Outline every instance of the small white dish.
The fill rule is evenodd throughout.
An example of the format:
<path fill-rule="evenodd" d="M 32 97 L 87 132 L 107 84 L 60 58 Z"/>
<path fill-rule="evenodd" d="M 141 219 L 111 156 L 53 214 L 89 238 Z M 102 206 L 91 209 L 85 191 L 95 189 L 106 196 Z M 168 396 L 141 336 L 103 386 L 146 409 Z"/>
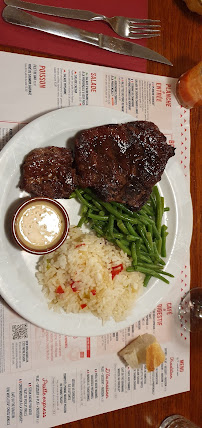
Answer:
<path fill-rule="evenodd" d="M 68 235 L 70 225 L 68 213 L 58 201 L 45 197 L 38 197 L 34 198 L 30 198 L 21 204 L 17 209 L 14 215 L 12 223 L 12 231 L 15 240 L 21 249 L 26 251 L 31 254 L 42 255 L 50 253 L 59 248 L 64 242 Z M 37 211 L 39 211 L 38 216 Z M 36 218 L 36 214 L 38 218 Z"/>

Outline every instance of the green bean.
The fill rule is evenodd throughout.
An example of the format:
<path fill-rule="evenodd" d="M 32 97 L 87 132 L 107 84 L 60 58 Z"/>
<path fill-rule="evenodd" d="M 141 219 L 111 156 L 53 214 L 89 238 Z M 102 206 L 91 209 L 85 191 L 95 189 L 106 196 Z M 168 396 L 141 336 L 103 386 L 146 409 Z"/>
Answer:
<path fill-rule="evenodd" d="M 148 232 L 151 234 L 152 239 L 153 241 L 153 227 L 150 223 L 147 227 Z"/>
<path fill-rule="evenodd" d="M 137 226 L 137 230 L 144 243 L 145 243 L 146 238 L 144 234 L 143 227 L 142 225 L 138 224 Z"/>
<path fill-rule="evenodd" d="M 153 193 L 153 191 L 150 196 L 151 203 L 153 210 L 155 216 L 156 213 L 156 203 Z"/>
<path fill-rule="evenodd" d="M 140 213 L 146 215 L 153 216 L 153 210 L 149 207 L 150 206 L 144 205 L 139 212 Z"/>
<path fill-rule="evenodd" d="M 148 254 L 148 251 L 145 245 L 141 242 L 140 249 L 142 251 L 143 251 Z"/>
<path fill-rule="evenodd" d="M 77 225 L 77 227 L 81 227 L 86 221 L 86 216 L 84 215 L 82 216 L 81 217 Z"/>
<path fill-rule="evenodd" d="M 155 217 L 155 213 L 151 204 L 148 204 L 147 207 L 147 211 L 149 216 L 153 218 Z"/>
<path fill-rule="evenodd" d="M 130 256 L 131 256 L 131 252 L 129 248 L 124 245 L 121 241 L 121 240 L 116 239 L 115 241 L 118 246 L 126 253 Z"/>
<path fill-rule="evenodd" d="M 131 266 L 130 266 L 126 268 L 127 273 L 128 272 L 132 272 L 136 271 L 135 267 Z"/>
<path fill-rule="evenodd" d="M 127 222 L 125 223 L 128 230 L 131 236 L 132 235 L 136 237 L 140 238 L 141 242 L 142 240 L 142 239 L 134 229 L 132 225 L 130 224 L 132 223 Z"/>
<path fill-rule="evenodd" d="M 165 264 L 164 260 L 159 257 L 158 262 L 159 263 L 164 266 Z"/>
<path fill-rule="evenodd" d="M 100 226 L 102 229 L 104 233 L 104 234 L 108 234 L 109 233 L 108 226 L 108 222 L 107 221 L 105 222 L 100 222 Z"/>
<path fill-rule="evenodd" d="M 138 223 L 138 221 L 134 218 L 128 216 L 119 212 L 118 211 L 118 210 L 110 205 L 110 203 L 106 202 L 102 202 L 102 204 L 106 209 L 108 211 L 113 214 L 116 218 L 123 220 L 128 221 L 133 224 Z"/>
<path fill-rule="evenodd" d="M 138 264 L 134 265 L 134 262 L 133 264 L 135 268 L 139 267 L 152 270 L 153 272 L 153 270 L 158 274 L 160 274 L 171 277 L 171 278 L 175 278 L 173 277 L 175 276 L 167 272 L 162 270 L 164 268 L 160 266 L 147 263 L 139 263 L 138 261 Z"/>
<path fill-rule="evenodd" d="M 123 211 L 131 216 L 133 216 L 134 212 L 128 208 L 126 207 L 124 207 L 126 206 L 122 204 L 117 202 L 112 202 L 112 204 L 118 208 L 122 209 Z"/>
<path fill-rule="evenodd" d="M 100 227 L 95 224 L 92 224 L 92 227 L 90 227 L 96 231 L 98 235 L 103 237 L 104 235 L 103 231 Z"/>
<path fill-rule="evenodd" d="M 127 247 L 129 247 L 130 244 L 127 239 L 121 238 L 120 241 Z"/>
<path fill-rule="evenodd" d="M 93 198 L 92 197 L 92 201 L 95 206 L 100 209 L 102 209 L 103 208 L 101 204 Z"/>
<path fill-rule="evenodd" d="M 104 226 L 106 226 L 106 221 L 104 224 L 103 221 L 101 221 L 93 219 L 88 218 L 89 222 L 92 222 L 90 223 L 94 224 L 100 228 L 104 231 Z"/>
<path fill-rule="evenodd" d="M 143 207 L 138 213 L 137 211 L 137 216 L 143 223 L 143 221 L 148 224 L 150 223 L 151 224 L 155 221 L 149 216 L 147 212 L 143 210 Z"/>
<path fill-rule="evenodd" d="M 153 230 L 153 234 L 155 238 L 160 239 L 161 235 L 160 237 L 160 233 L 159 233 L 155 223 L 153 223 L 152 226 Z"/>
<path fill-rule="evenodd" d="M 153 252 L 153 243 L 152 236 L 150 232 L 146 232 L 146 237 L 149 243 L 151 248 L 151 252 Z"/>
<path fill-rule="evenodd" d="M 160 198 L 161 203 L 162 213 L 163 215 L 164 209 L 164 198 L 162 195 Z"/>
<path fill-rule="evenodd" d="M 137 264 L 137 258 L 136 247 L 135 242 L 132 242 L 131 247 L 131 255 L 133 260 L 133 264 Z"/>
<path fill-rule="evenodd" d="M 103 209 L 103 208 L 96 195 L 88 188 L 85 189 L 85 195 L 86 193 L 91 196 L 92 202 L 97 208 L 102 209 Z"/>
<path fill-rule="evenodd" d="M 145 225 L 148 229 L 149 225 L 152 226 L 152 229 L 154 237 L 158 238 L 159 240 L 160 236 L 160 235 L 157 229 L 155 222 L 151 219 L 149 219 L 145 221 L 144 220 L 142 217 L 140 220 L 144 225 L 144 227 Z"/>
<path fill-rule="evenodd" d="M 157 247 L 155 242 L 154 241 L 153 246 L 154 252 L 156 259 L 158 262 L 159 263 L 163 265 L 165 265 L 165 264 L 164 260 L 162 260 L 158 252 Z"/>
<path fill-rule="evenodd" d="M 140 254 L 141 254 L 145 256 L 150 258 L 151 256 L 152 255 L 148 253 L 147 248 L 146 250 L 142 249 L 142 246 L 140 246 Z"/>
<path fill-rule="evenodd" d="M 164 198 L 162 195 L 160 199 L 161 205 L 161 222 L 162 224 L 162 219 L 164 212 Z"/>
<path fill-rule="evenodd" d="M 144 214 L 137 214 L 137 217 L 136 217 L 139 221 L 140 222 L 144 224 L 144 225 L 153 224 L 154 222 L 153 220 L 149 218 Z"/>
<path fill-rule="evenodd" d="M 170 211 L 170 208 L 169 207 L 165 207 L 164 210 L 164 212 Z"/>
<path fill-rule="evenodd" d="M 149 208 L 153 213 L 154 214 L 153 206 L 150 196 L 149 198 L 144 206 L 146 205 L 148 208 L 149 206 Z"/>
<path fill-rule="evenodd" d="M 109 225 L 108 229 L 111 236 L 114 236 L 114 217 L 111 213 L 109 216 Z"/>
<path fill-rule="evenodd" d="M 142 237 L 146 247 L 147 247 L 147 248 L 150 254 L 151 253 L 153 252 L 153 250 L 149 242 L 146 237 L 144 230 L 144 228 L 142 226 L 138 225 L 137 228 L 140 235 Z"/>
<path fill-rule="evenodd" d="M 156 226 L 159 233 L 160 235 L 161 230 L 162 214 L 163 216 L 162 206 L 162 202 L 160 194 L 157 186 L 154 186 L 154 192 L 156 199 L 156 208 L 157 206 L 156 215 Z"/>
<path fill-rule="evenodd" d="M 118 220 L 117 223 L 118 228 L 125 234 L 128 234 L 128 231 L 124 224 L 122 220 Z"/>
<path fill-rule="evenodd" d="M 101 204 L 95 205 L 96 201 L 89 195 L 85 193 L 82 194 L 82 195 L 85 200 L 91 204 L 92 204 L 91 210 L 92 208 L 92 210 L 97 212 L 101 210 L 104 212 L 103 216 L 105 213 L 103 210 L 103 208 Z"/>
<path fill-rule="evenodd" d="M 103 208 L 101 204 L 100 204 L 92 198 L 91 197 L 91 201 L 92 207 L 90 208 L 94 211 L 98 211 L 103 210 Z"/>
<path fill-rule="evenodd" d="M 139 257 L 140 253 L 140 249 L 141 243 L 139 239 L 136 243 L 136 249 L 137 257 Z"/>
<path fill-rule="evenodd" d="M 107 232 L 105 236 L 108 241 L 114 244 L 115 244 L 115 240 L 112 236 L 111 238 L 111 235 L 108 233 Z"/>
<path fill-rule="evenodd" d="M 84 192 L 83 197 L 84 195 L 85 199 L 90 200 L 92 200 L 92 198 L 89 194 L 85 194 Z"/>
<path fill-rule="evenodd" d="M 88 212 L 88 217 L 92 218 L 91 219 L 103 221 L 107 221 L 109 218 L 108 216 L 98 215 L 91 212 Z"/>
<path fill-rule="evenodd" d="M 144 262 L 148 263 L 152 263 L 152 259 L 148 256 L 144 255 L 146 254 L 139 253 L 138 258 L 138 264 L 140 260 L 141 263 L 141 261 Z"/>
<path fill-rule="evenodd" d="M 83 215 L 87 213 L 88 209 L 88 207 L 87 206 L 83 204 L 81 207 L 80 215 L 82 216 Z"/>
<path fill-rule="evenodd" d="M 160 271 L 164 268 L 163 267 L 156 264 L 148 263 L 139 263 L 138 261 L 138 266 L 139 266 L 151 269 L 156 271 L 156 270 L 160 272 L 162 272 Z"/>
<path fill-rule="evenodd" d="M 149 281 L 151 277 L 151 275 L 146 274 L 144 279 L 143 286 L 146 287 L 147 286 Z"/>
<path fill-rule="evenodd" d="M 161 273 L 164 275 L 168 276 L 172 278 L 174 278 L 174 275 L 171 274 L 165 271 L 162 271 L 160 270 L 156 272 Z"/>
<path fill-rule="evenodd" d="M 103 208 L 102 206 L 97 199 L 98 199 L 91 191 L 90 189 L 86 188 L 83 195 L 84 197 L 85 195 L 86 199 L 91 198 L 91 203 L 92 203 L 98 208 L 101 210 Z"/>
<path fill-rule="evenodd" d="M 114 238 L 121 239 L 121 240 L 124 239 L 123 234 L 118 233 L 114 232 L 113 235 Z"/>
<path fill-rule="evenodd" d="M 131 235 L 127 235 L 126 237 L 128 241 L 136 241 L 140 239 L 141 239 L 141 238 Z"/>
<path fill-rule="evenodd" d="M 162 242 L 162 238 L 161 238 L 157 240 L 155 240 L 155 244 L 158 252 L 160 256 L 161 252 Z"/>
<path fill-rule="evenodd" d="M 100 211 L 99 212 L 100 217 L 101 216 L 105 216 L 105 212 L 102 210 Z"/>
<path fill-rule="evenodd" d="M 119 229 L 118 231 L 118 227 L 117 229 L 115 225 L 114 226 L 114 233 L 117 233 L 122 235 L 123 238 L 125 235 L 126 234 L 121 233 Z M 115 218 L 115 220 L 116 220 L 116 219 Z M 114 224 L 115 224 L 115 223 L 114 222 Z"/>
<path fill-rule="evenodd" d="M 161 275 L 155 271 L 150 269 L 144 268 L 146 267 L 142 267 L 138 265 L 135 268 L 137 271 L 148 274 L 159 279 L 168 284 L 169 284 L 169 281 Z"/>
<path fill-rule="evenodd" d="M 166 225 L 162 225 L 161 230 L 162 243 L 161 250 L 161 255 L 162 257 L 166 257 L 166 233 L 167 227 Z"/>
<path fill-rule="evenodd" d="M 76 189 L 75 191 L 76 195 L 81 203 L 92 209 L 94 209 L 93 205 L 88 202 L 82 195 L 80 190 Z"/>

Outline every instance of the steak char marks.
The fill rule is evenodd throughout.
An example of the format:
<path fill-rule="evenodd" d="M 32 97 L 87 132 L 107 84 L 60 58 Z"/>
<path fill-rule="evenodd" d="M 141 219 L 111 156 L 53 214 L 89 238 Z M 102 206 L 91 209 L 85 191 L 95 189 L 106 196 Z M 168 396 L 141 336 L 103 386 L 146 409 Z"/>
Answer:
<path fill-rule="evenodd" d="M 78 185 L 83 188 L 88 187 L 92 188 L 97 194 L 102 199 L 109 202 L 114 201 L 124 203 L 136 210 L 141 208 L 149 198 L 152 188 L 161 178 L 161 176 L 170 157 L 174 156 L 175 149 L 166 143 L 166 138 L 154 123 L 145 121 L 135 121 L 122 124 L 101 126 L 82 131 L 78 135 L 75 142 L 75 163 L 77 175 Z"/>
<path fill-rule="evenodd" d="M 51 146 L 43 148 L 38 148 L 31 151 L 26 157 L 21 168 L 21 179 L 18 187 L 34 196 L 48 197 L 53 199 L 68 198 L 76 186 L 76 173 L 74 168 L 72 167 L 73 159 L 71 150 L 64 148 Z"/>

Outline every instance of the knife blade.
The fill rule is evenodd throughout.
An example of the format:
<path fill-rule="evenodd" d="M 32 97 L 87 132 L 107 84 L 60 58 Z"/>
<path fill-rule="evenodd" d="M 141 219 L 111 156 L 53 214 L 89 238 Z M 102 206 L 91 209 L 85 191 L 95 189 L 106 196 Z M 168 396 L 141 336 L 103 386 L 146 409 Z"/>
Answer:
<path fill-rule="evenodd" d="M 3 10 L 2 16 L 5 21 L 12 24 L 30 28 L 45 32 L 54 35 L 86 43 L 119 54 L 151 60 L 169 65 L 173 65 L 168 59 L 156 52 L 150 49 L 137 44 L 114 37 L 108 36 L 101 33 L 96 33 L 90 32 L 63 24 L 60 23 L 39 18 L 14 7 L 10 6 L 6 6 Z"/>

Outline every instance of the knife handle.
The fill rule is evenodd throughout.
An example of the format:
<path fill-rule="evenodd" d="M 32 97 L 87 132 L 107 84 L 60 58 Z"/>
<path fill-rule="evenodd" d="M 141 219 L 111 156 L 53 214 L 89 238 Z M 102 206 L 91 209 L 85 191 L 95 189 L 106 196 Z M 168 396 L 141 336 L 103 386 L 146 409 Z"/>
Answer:
<path fill-rule="evenodd" d="M 6 6 L 3 10 L 2 16 L 5 21 L 13 24 L 39 30 L 48 33 L 73 40 L 80 41 L 90 44 L 95 45 L 99 47 L 99 39 L 100 35 L 73 27 L 59 23 L 36 17 L 14 7 Z"/>
<path fill-rule="evenodd" d="M 96 14 L 90 11 L 82 10 L 71 9 L 59 7 L 45 5 L 25 2 L 26 1 L 16 0 L 4 0 L 4 3 L 9 6 L 10 6 L 24 10 L 50 15 L 72 19 L 91 21 L 97 20 L 101 20 L 105 19 L 105 15 Z"/>

